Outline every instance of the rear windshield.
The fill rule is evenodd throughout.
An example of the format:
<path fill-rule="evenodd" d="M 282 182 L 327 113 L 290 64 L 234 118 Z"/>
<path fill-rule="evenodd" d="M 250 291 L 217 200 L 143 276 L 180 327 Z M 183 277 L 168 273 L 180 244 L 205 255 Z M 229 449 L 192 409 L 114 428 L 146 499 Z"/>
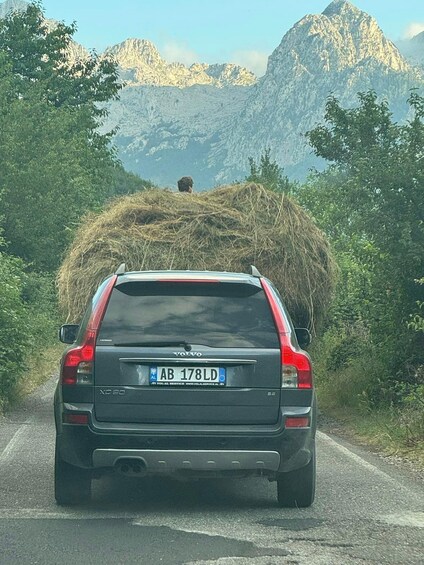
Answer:
<path fill-rule="evenodd" d="M 114 288 L 99 332 L 98 343 L 108 345 L 145 343 L 166 341 L 173 342 L 184 341 L 188 343 L 217 347 L 240 347 L 279 348 L 279 341 L 265 294 L 261 288 L 249 284 L 227 283 L 173 283 L 157 282 L 131 282 L 122 284 Z"/>

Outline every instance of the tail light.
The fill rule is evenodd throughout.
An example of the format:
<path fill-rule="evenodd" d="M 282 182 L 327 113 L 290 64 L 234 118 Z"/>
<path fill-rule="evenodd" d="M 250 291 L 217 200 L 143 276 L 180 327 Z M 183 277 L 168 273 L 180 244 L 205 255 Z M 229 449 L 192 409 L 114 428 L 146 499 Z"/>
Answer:
<path fill-rule="evenodd" d="M 293 388 L 308 389 L 312 388 L 312 368 L 310 358 L 306 353 L 297 351 L 292 346 L 289 335 L 280 334 L 280 342 L 282 349 L 282 388 Z"/>
<path fill-rule="evenodd" d="M 312 368 L 311 362 L 309 356 L 305 352 L 296 350 L 291 342 L 289 328 L 280 308 L 273 290 L 266 279 L 261 278 L 261 283 L 270 306 L 271 310 L 278 333 L 280 343 L 282 372 L 281 377 L 281 387 L 286 388 L 311 389 L 313 385 Z"/>
<path fill-rule="evenodd" d="M 113 288 L 117 279 L 117 275 L 113 275 L 108 281 L 93 308 L 87 327 L 82 344 L 74 348 L 69 349 L 66 353 L 63 360 L 61 372 L 61 383 L 64 385 L 93 385 L 95 347 L 98 331 L 106 309 Z"/>
<path fill-rule="evenodd" d="M 63 423 L 71 424 L 84 425 L 88 424 L 89 422 L 89 418 L 88 414 L 78 413 L 64 413 L 63 416 Z"/>
<path fill-rule="evenodd" d="M 83 345 L 69 350 L 65 355 L 62 368 L 62 384 L 69 385 L 93 385 L 93 368 L 96 333 L 91 330 L 87 330 Z"/>
<path fill-rule="evenodd" d="M 295 428 L 308 427 L 310 426 L 310 422 L 309 417 L 303 417 L 305 416 L 301 417 L 286 417 L 285 423 L 285 427 L 288 428 Z"/>

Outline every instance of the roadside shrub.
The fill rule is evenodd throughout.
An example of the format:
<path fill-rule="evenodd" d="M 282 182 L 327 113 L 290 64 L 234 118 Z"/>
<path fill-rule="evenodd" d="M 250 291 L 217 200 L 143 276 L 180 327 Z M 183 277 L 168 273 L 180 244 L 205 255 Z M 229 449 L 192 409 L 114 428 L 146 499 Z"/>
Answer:
<path fill-rule="evenodd" d="M 398 431 L 404 444 L 410 447 L 414 447 L 421 442 L 424 442 L 424 366 L 419 366 L 415 371 L 414 380 L 416 384 L 399 383 L 396 390 L 399 401 L 392 407 L 392 412 L 396 421 Z"/>
<path fill-rule="evenodd" d="M 328 329 L 314 344 L 311 350 L 313 360 L 319 400 L 321 407 L 325 410 L 342 409 L 346 407 L 353 408 L 361 411 L 388 401 L 387 397 L 390 393 L 390 389 L 386 386 L 388 375 L 384 360 L 379 352 L 371 343 L 367 330 L 359 321 L 351 325 L 344 325 Z"/>
<path fill-rule="evenodd" d="M 60 323 L 59 319 L 55 286 L 55 275 L 50 273 L 29 272 L 25 276 L 23 280 L 22 298 L 27 306 L 28 316 L 28 323 L 30 330 L 30 341 L 29 345 L 37 351 L 43 350 L 36 346 L 40 344 L 49 345 L 57 344 L 57 329 Z"/>
<path fill-rule="evenodd" d="M 26 360 L 31 358 L 31 367 L 41 363 L 46 348 L 56 343 L 58 317 L 54 281 L 54 275 L 29 272 L 25 264 L 19 259 L 0 250 L 0 413 L 5 409 L 7 405 L 19 392 L 21 384 L 30 372 Z M 0 237 L 0 247 L 4 243 Z"/>
<path fill-rule="evenodd" d="M 22 297 L 24 275 L 23 268 L 23 262 L 0 251 L 0 411 L 4 408 L 11 397 L 18 381 L 25 369 L 25 359 L 31 331 L 27 315 L 27 308 Z"/>
<path fill-rule="evenodd" d="M 411 329 L 413 329 L 417 332 L 424 333 L 424 320 L 423 316 L 424 312 L 424 301 L 417 301 L 417 311 L 415 314 L 411 315 L 411 319 L 408 325 Z M 424 277 L 414 282 L 420 285 L 424 285 Z"/>

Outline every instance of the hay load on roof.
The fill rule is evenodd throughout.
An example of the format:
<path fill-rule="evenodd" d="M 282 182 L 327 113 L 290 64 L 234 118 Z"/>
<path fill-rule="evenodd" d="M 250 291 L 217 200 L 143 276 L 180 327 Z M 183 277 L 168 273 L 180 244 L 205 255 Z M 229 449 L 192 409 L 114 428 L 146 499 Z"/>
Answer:
<path fill-rule="evenodd" d="M 205 193 L 193 194 L 181 194 L 159 189 L 151 189 L 113 201 L 100 215 L 90 215 L 85 218 L 63 263 L 58 276 L 59 301 L 69 321 L 79 322 L 88 301 L 101 281 L 115 270 L 120 263 L 125 262 L 128 270 L 180 269 L 249 272 L 250 265 L 254 265 L 277 286 L 296 324 L 307 325 L 313 329 L 328 304 L 333 283 L 334 264 L 327 240 L 304 210 L 289 197 L 265 189 L 262 185 L 249 183 L 222 187 Z"/>

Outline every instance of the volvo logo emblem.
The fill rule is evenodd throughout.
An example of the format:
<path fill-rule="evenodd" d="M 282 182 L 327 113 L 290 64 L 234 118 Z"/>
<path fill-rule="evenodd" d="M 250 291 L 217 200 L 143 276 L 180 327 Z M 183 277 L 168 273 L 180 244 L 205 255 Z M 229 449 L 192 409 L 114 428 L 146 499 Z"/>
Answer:
<path fill-rule="evenodd" d="M 180 357 L 201 357 L 203 354 L 200 352 L 186 351 L 184 352 L 173 352 L 175 356 Z"/>

